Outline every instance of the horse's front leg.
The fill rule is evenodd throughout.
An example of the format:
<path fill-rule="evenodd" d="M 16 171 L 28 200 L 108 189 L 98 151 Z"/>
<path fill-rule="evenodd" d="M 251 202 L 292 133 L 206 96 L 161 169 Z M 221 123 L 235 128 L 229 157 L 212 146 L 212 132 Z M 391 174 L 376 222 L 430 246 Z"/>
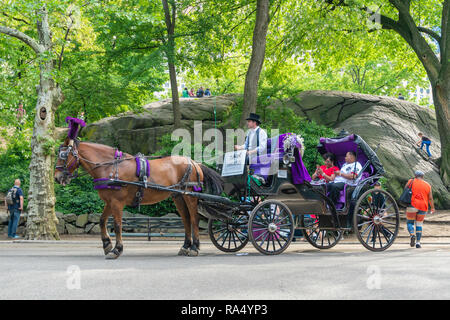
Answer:
<path fill-rule="evenodd" d="M 101 239 L 102 239 L 104 254 L 107 255 L 113 248 L 110 236 L 109 235 L 107 229 L 107 224 L 108 218 L 111 214 L 111 206 L 107 204 L 106 204 L 104 208 L 103 212 L 100 218 Z"/>
<path fill-rule="evenodd" d="M 178 255 L 184 256 L 188 256 L 190 248 L 192 244 L 191 239 L 191 223 L 188 209 L 185 202 L 184 201 L 183 197 L 179 195 L 174 195 L 176 196 L 172 196 L 172 198 L 179 213 L 183 223 L 185 231 L 185 240 L 183 245 L 180 249 L 178 253 Z"/>
<path fill-rule="evenodd" d="M 116 244 L 114 248 L 107 254 L 106 259 L 117 259 L 123 252 L 122 230 L 122 209 L 117 209 L 117 208 L 113 211 L 114 221 L 114 227 L 116 239 Z"/>
<path fill-rule="evenodd" d="M 198 199 L 193 197 L 183 196 L 184 199 L 189 212 L 190 220 L 192 224 L 192 244 L 189 251 L 188 255 L 191 256 L 198 256 L 199 254 L 200 247 L 199 234 L 199 226 L 198 203 Z"/>

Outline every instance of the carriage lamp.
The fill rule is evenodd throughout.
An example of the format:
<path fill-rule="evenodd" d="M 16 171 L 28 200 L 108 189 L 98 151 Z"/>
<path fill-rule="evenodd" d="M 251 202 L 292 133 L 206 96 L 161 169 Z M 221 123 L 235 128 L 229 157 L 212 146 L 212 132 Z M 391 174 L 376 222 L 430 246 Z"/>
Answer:
<path fill-rule="evenodd" d="M 289 154 L 284 154 L 283 157 L 283 164 L 288 165 L 290 161 L 289 160 L 290 156 L 289 158 Z"/>

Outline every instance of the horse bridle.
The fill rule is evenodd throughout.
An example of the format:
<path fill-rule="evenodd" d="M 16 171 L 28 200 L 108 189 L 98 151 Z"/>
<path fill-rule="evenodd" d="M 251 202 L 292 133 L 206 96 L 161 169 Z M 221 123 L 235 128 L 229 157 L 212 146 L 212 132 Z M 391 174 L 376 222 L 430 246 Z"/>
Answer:
<path fill-rule="evenodd" d="M 60 145 L 58 152 L 58 160 L 63 160 L 64 164 L 61 166 L 55 166 L 55 169 L 62 172 L 65 178 L 66 177 L 75 178 L 78 176 L 78 172 L 79 162 L 80 161 L 77 150 L 73 143 L 72 139 L 67 146 Z M 68 161 L 68 157 L 70 153 L 73 157 L 73 159 L 69 164 Z M 75 171 L 74 169 L 74 174 L 69 170 L 74 167 L 75 165 L 76 167 Z"/>

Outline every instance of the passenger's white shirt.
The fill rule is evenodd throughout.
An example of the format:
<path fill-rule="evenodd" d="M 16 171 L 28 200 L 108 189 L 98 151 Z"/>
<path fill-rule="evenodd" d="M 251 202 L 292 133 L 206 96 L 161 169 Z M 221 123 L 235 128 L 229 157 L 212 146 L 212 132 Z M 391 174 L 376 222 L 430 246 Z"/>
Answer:
<path fill-rule="evenodd" d="M 362 165 L 358 162 L 355 162 L 351 163 L 345 163 L 340 170 L 341 173 L 348 174 L 355 173 L 359 176 L 354 180 L 350 179 L 347 179 L 341 176 L 340 175 L 335 177 L 334 182 L 335 183 L 343 182 L 347 184 L 352 186 L 357 185 L 361 177 L 360 173 L 362 169 Z"/>

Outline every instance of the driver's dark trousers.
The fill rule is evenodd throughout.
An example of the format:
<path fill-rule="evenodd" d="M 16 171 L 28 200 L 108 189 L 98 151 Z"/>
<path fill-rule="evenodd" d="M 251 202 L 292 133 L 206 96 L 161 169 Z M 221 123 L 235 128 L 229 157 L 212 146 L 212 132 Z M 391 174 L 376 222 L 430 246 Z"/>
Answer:
<path fill-rule="evenodd" d="M 328 183 L 327 186 L 328 197 L 331 199 L 334 204 L 336 204 L 339 199 L 340 195 L 340 191 L 344 190 L 345 184 L 344 182 L 339 182 L 337 183 Z"/>

